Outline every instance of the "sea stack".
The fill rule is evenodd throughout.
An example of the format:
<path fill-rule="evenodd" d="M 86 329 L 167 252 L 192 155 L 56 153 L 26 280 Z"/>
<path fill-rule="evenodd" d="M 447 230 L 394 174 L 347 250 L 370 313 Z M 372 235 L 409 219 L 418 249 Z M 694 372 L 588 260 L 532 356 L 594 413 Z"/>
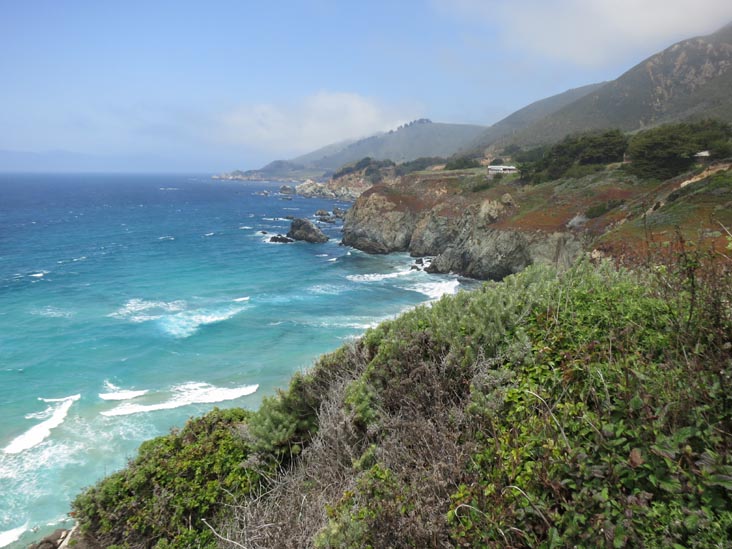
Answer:
<path fill-rule="evenodd" d="M 310 221 L 306 219 L 298 218 L 292 221 L 290 230 L 287 234 L 287 237 L 298 240 L 314 243 L 323 243 L 328 241 L 328 237 L 317 227 Z"/>

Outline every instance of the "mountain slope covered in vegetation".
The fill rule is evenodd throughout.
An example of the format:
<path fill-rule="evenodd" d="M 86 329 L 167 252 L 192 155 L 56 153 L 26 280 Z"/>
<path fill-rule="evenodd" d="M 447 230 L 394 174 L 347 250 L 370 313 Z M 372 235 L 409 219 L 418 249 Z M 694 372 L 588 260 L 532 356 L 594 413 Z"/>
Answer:
<path fill-rule="evenodd" d="M 732 55 L 732 23 L 713 34 L 680 42 L 646 59 L 619 77 L 514 134 L 510 141 L 522 144 L 537 144 L 555 141 L 569 134 L 611 128 L 632 131 L 660 124 L 690 119 L 714 118 L 732 123 Z"/>

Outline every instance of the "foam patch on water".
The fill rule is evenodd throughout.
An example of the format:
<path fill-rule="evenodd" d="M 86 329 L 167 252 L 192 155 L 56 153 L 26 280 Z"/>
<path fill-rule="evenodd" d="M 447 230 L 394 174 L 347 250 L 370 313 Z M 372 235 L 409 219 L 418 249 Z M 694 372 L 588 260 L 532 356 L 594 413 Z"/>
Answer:
<path fill-rule="evenodd" d="M 149 301 L 142 299 L 134 298 L 127 301 L 123 306 L 113 313 L 109 314 L 109 317 L 127 320 L 134 323 L 139 323 L 159 319 L 166 313 L 182 311 L 186 306 L 186 302 L 181 300 L 169 302 L 161 301 Z"/>
<path fill-rule="evenodd" d="M 374 282 L 407 276 L 416 272 L 416 271 L 409 269 L 390 273 L 377 273 L 358 275 L 347 275 L 346 278 L 351 281 L 356 282 Z"/>
<path fill-rule="evenodd" d="M 48 403 L 58 403 L 58 406 L 50 413 L 50 417 L 41 423 L 36 425 L 21 435 L 17 437 L 7 446 L 2 450 L 7 454 L 15 454 L 23 452 L 38 445 L 51 435 L 51 430 L 57 427 L 63 423 L 71 407 L 75 401 L 79 400 L 80 394 L 58 399 L 39 399 Z"/>
<path fill-rule="evenodd" d="M 250 297 L 248 296 L 245 296 L 241 297 L 233 299 L 234 302 L 246 302 L 250 300 Z"/>
<path fill-rule="evenodd" d="M 158 239 L 160 241 L 174 241 L 175 239 L 175 237 L 169 235 L 159 236 Z"/>
<path fill-rule="evenodd" d="M 24 525 L 10 530 L 0 532 L 0 547 L 5 547 L 18 540 L 22 535 L 28 528 L 28 521 Z"/>
<path fill-rule="evenodd" d="M 101 412 L 105 416 L 121 416 L 133 414 L 173 409 L 194 404 L 208 404 L 237 399 L 252 394 L 258 390 L 259 385 L 250 385 L 232 388 L 217 387 L 206 383 L 194 382 L 189 382 L 181 385 L 175 386 L 170 390 L 173 394 L 172 398 L 163 402 L 148 404 L 126 403 L 107 411 Z"/>
<path fill-rule="evenodd" d="M 30 312 L 32 314 L 38 316 L 49 318 L 70 318 L 74 316 L 74 312 L 61 309 L 52 306 L 48 306 L 41 309 L 36 309 Z"/>
<path fill-rule="evenodd" d="M 144 395 L 148 393 L 148 390 L 124 390 L 108 381 L 105 381 L 104 385 L 108 392 L 104 393 L 99 393 L 99 398 L 110 401 L 115 401 L 130 400 Z"/>
<path fill-rule="evenodd" d="M 241 230 L 250 230 L 254 228 L 251 226 L 243 225 L 238 228 Z"/>
<path fill-rule="evenodd" d="M 31 273 L 27 276 L 34 278 L 38 278 L 38 279 L 42 278 L 47 274 L 49 274 L 49 271 L 47 271 L 43 270 L 45 271 L 40 271 L 35 273 Z"/>
<path fill-rule="evenodd" d="M 330 284 L 320 284 L 309 287 L 307 291 L 312 294 L 319 295 L 337 295 L 342 293 L 348 289 L 346 286 Z"/>
<path fill-rule="evenodd" d="M 408 287 L 407 289 L 422 293 L 431 299 L 429 300 L 435 300 L 445 295 L 451 295 L 456 293 L 461 283 L 456 279 L 453 280 L 449 280 L 436 282 L 428 282 L 416 284 Z"/>
<path fill-rule="evenodd" d="M 205 233 L 204 236 L 206 237 L 210 237 L 215 235 L 215 233 L 213 232 L 208 232 L 210 233 Z"/>
<path fill-rule="evenodd" d="M 244 310 L 245 307 L 238 306 L 215 310 L 200 310 L 184 311 L 174 315 L 163 316 L 158 321 L 161 328 L 170 335 L 176 338 L 185 338 L 194 334 L 200 327 L 228 320 Z"/>

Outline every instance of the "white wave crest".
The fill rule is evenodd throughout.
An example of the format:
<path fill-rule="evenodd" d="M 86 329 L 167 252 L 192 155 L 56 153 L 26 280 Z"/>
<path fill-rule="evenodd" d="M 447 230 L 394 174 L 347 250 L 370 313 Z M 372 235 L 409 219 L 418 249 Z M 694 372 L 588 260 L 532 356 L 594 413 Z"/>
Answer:
<path fill-rule="evenodd" d="M 4 452 L 8 454 L 16 454 L 37 446 L 51 434 L 51 430 L 62 424 L 74 402 L 81 398 L 79 394 L 59 399 L 39 399 L 45 402 L 59 402 L 58 407 L 54 409 L 50 417 L 41 423 L 36 425 L 21 435 L 15 438 L 9 445 L 5 447 Z"/>
<path fill-rule="evenodd" d="M 211 311 L 199 310 L 181 312 L 177 314 L 161 317 L 159 320 L 159 324 L 164 331 L 170 335 L 177 338 L 185 338 L 191 336 L 202 326 L 220 322 L 230 319 L 245 309 L 240 306 Z"/>
<path fill-rule="evenodd" d="M 28 521 L 24 525 L 7 531 L 0 532 L 0 547 L 5 547 L 18 540 L 22 535 L 28 528 Z"/>
<path fill-rule="evenodd" d="M 409 269 L 390 273 L 378 273 L 358 275 L 347 275 L 346 278 L 351 281 L 356 282 L 373 282 L 406 276 L 414 273 L 415 271 Z"/>
<path fill-rule="evenodd" d="M 214 236 L 215 233 L 213 232 L 208 232 L 210 233 L 205 233 L 204 235 L 205 237 L 209 237 Z"/>
<path fill-rule="evenodd" d="M 407 288 L 407 289 L 421 293 L 427 296 L 432 300 L 438 299 L 444 295 L 451 295 L 456 293 L 461 283 L 456 279 L 453 280 L 449 280 L 437 282 L 427 282 L 413 285 Z"/>
<path fill-rule="evenodd" d="M 234 302 L 245 302 L 249 301 L 250 297 L 248 296 L 245 296 L 241 297 L 233 299 Z"/>
<path fill-rule="evenodd" d="M 43 278 L 47 273 L 48 275 L 49 271 L 39 271 L 41 272 L 32 273 L 28 275 L 29 277 L 36 278 Z"/>
<path fill-rule="evenodd" d="M 105 381 L 104 385 L 108 392 L 98 394 L 99 398 L 111 401 L 130 400 L 144 395 L 148 393 L 148 390 L 124 390 L 108 381 Z"/>
<path fill-rule="evenodd" d="M 111 410 L 100 412 L 105 416 L 119 416 L 163 410 L 173 409 L 193 404 L 206 404 L 232 400 L 252 394 L 258 390 L 259 385 L 250 385 L 232 388 L 217 387 L 206 383 L 194 382 L 189 382 L 172 388 L 173 397 L 163 402 L 150 404 L 128 403 L 120 405 Z"/>
<path fill-rule="evenodd" d="M 177 312 L 183 310 L 186 306 L 186 302 L 181 300 L 169 302 L 159 301 L 149 301 L 142 299 L 134 298 L 129 300 L 118 310 L 108 315 L 109 317 L 127 320 L 136 323 L 159 319 L 166 313 Z"/>
<path fill-rule="evenodd" d="M 245 225 L 243 225 L 238 228 L 241 230 L 251 230 L 253 227 Z"/>
<path fill-rule="evenodd" d="M 158 240 L 163 241 L 174 241 L 175 239 L 175 237 L 169 235 L 165 235 L 165 236 L 158 237 Z"/>

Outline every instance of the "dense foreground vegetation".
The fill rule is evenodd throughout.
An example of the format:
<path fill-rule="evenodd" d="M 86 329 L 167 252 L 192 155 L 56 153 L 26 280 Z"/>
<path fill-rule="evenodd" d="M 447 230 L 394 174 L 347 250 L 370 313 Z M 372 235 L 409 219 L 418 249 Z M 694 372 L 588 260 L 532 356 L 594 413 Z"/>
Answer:
<path fill-rule="evenodd" d="M 732 305 L 729 251 L 693 252 L 681 245 L 672 261 L 659 261 L 631 271 L 608 264 L 581 263 L 561 274 L 548 267 L 534 267 L 507 279 L 418 308 L 367 332 L 363 338 L 321 358 L 309 372 L 294 376 L 289 389 L 267 400 L 257 412 L 215 411 L 178 431 L 142 445 L 139 457 L 77 498 L 73 506 L 84 533 L 105 547 L 307 547 L 562 547 L 567 546 L 724 547 L 732 541 Z"/>

